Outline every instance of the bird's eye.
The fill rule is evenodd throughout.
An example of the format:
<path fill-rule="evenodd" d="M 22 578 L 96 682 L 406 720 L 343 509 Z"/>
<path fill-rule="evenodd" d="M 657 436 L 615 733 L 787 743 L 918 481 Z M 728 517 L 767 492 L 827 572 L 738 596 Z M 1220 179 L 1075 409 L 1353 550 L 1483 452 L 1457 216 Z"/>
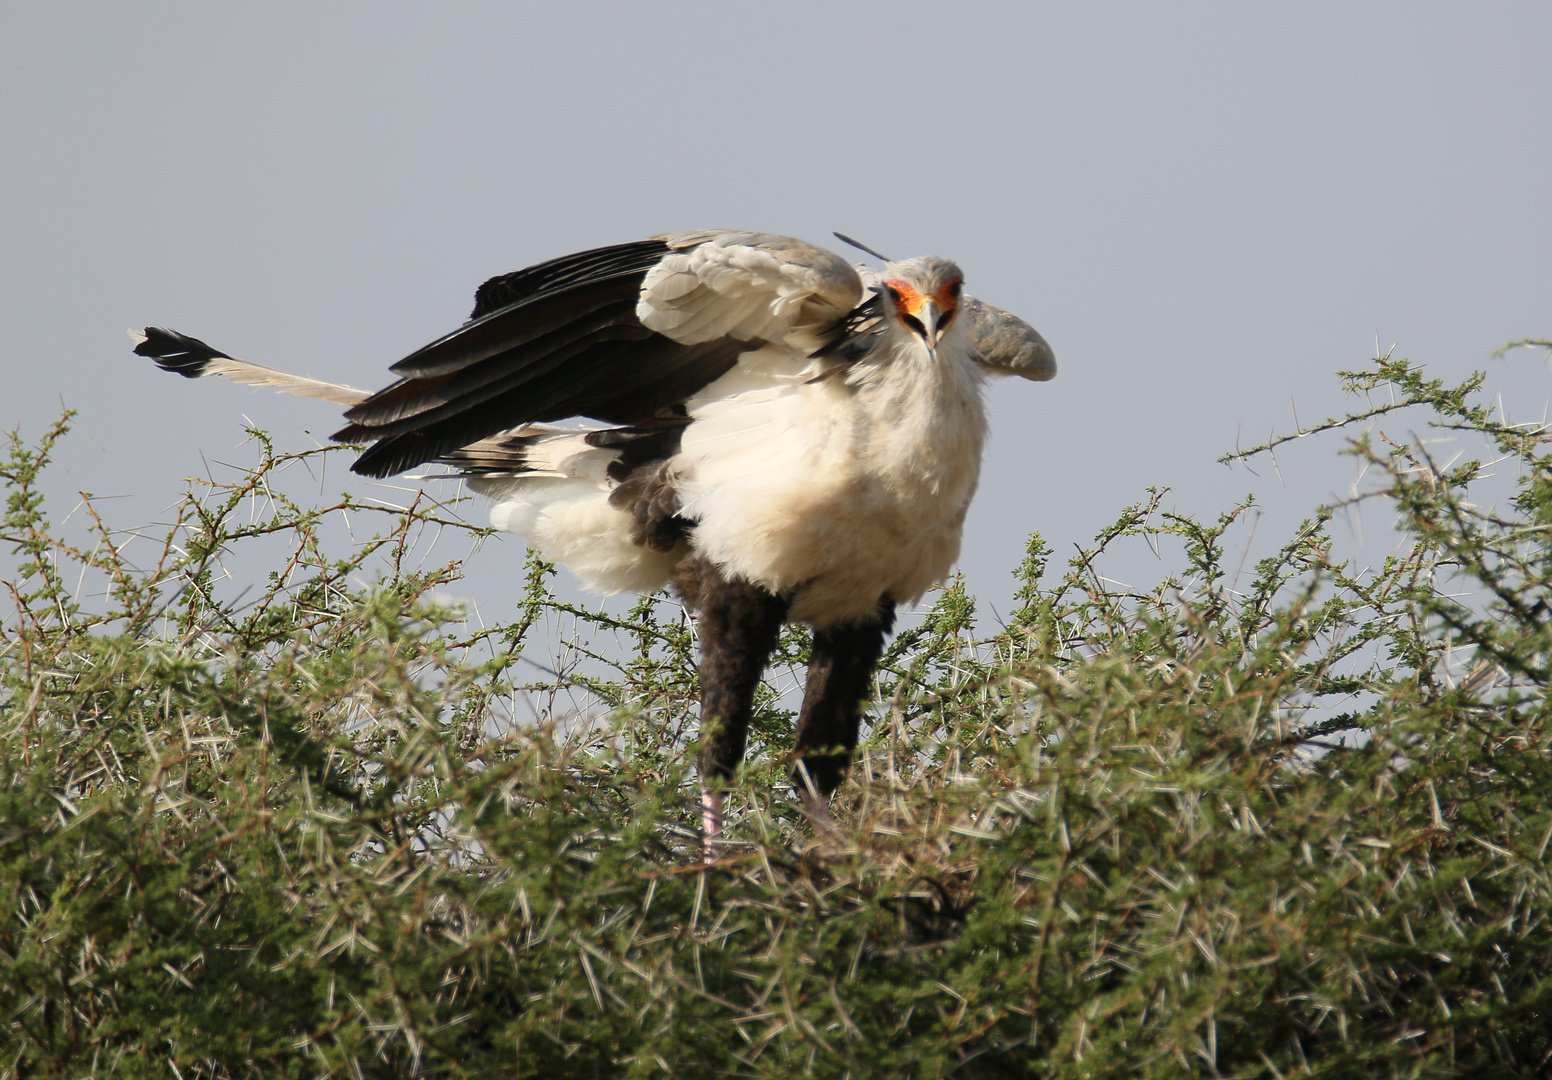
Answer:
<path fill-rule="evenodd" d="M 950 295 L 957 300 L 962 295 L 963 283 L 959 279 L 950 284 L 948 290 Z"/>
<path fill-rule="evenodd" d="M 890 285 L 885 286 L 890 299 L 896 306 L 900 305 L 902 298 L 902 294 L 894 287 Z"/>

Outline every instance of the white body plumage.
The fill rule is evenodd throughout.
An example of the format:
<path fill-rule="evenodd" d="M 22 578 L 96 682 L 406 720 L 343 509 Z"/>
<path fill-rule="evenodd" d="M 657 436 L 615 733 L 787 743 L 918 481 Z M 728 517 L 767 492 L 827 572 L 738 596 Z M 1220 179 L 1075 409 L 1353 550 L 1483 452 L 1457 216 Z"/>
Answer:
<path fill-rule="evenodd" d="M 934 355 L 920 341 L 894 334 L 842 375 L 816 379 L 817 363 L 776 348 L 763 349 L 756 364 L 742 364 L 691 399 L 681 452 L 668 464 L 681 496 L 682 515 L 693 522 L 692 545 L 727 571 L 794 598 L 790 618 L 819 625 L 850 621 L 873 612 L 881 596 L 911 602 L 947 575 L 958 556 L 965 513 L 976 488 L 987 422 L 979 388 L 984 375 L 969 358 L 962 327 L 951 327 Z M 470 478 L 471 486 L 493 497 L 492 525 L 518 535 L 546 557 L 567 566 L 588 586 L 603 592 L 650 591 L 664 586 L 682 553 L 654 551 L 630 542 L 631 515 L 608 504 L 613 484 L 605 470 L 615 451 L 587 446 L 578 432 L 554 432 L 531 457 L 543 457 L 544 474 L 515 478 Z"/>
<path fill-rule="evenodd" d="M 946 576 L 957 558 L 965 514 L 976 488 L 987 423 L 981 396 L 982 370 L 973 359 L 963 320 L 949 321 L 935 348 L 891 319 L 866 352 L 839 367 L 810 355 L 816 345 L 800 330 L 741 357 L 737 365 L 685 402 L 689 418 L 678 453 L 666 464 L 685 519 L 693 523 L 687 544 L 727 573 L 792 598 L 789 618 L 822 627 L 863 618 L 875 611 L 881 597 L 910 602 Z M 586 445 L 584 432 L 554 430 L 537 437 L 528 457 L 531 473 L 513 477 L 470 478 L 471 486 L 493 497 L 492 525 L 520 536 L 543 555 L 570 568 L 587 586 L 603 591 L 648 591 L 665 586 L 683 551 L 657 551 L 631 542 L 631 514 L 610 504 L 609 464 L 619 453 Z M 729 317 L 752 329 L 769 331 L 775 302 L 758 313 L 740 304 Z M 672 281 L 675 298 L 693 293 L 689 273 Z M 674 329 L 707 325 L 704 316 L 682 313 Z M 773 319 L 790 328 L 794 304 Z"/>

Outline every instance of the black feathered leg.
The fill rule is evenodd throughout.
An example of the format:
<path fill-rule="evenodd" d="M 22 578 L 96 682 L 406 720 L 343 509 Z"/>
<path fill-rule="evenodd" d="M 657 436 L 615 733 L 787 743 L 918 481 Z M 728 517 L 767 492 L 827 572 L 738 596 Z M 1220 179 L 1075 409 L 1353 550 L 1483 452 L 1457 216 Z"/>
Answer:
<path fill-rule="evenodd" d="M 882 598 L 877 616 L 865 621 L 815 631 L 805 693 L 795 739 L 795 750 L 800 757 L 794 772 L 794 784 L 820 808 L 845 777 L 858 736 L 862 706 L 894 620 L 895 603 Z"/>
<path fill-rule="evenodd" d="M 750 582 L 726 579 L 710 562 L 698 559 L 677 574 L 680 589 L 699 609 L 702 744 L 697 758 L 704 790 L 713 776 L 731 780 L 744 755 L 755 691 L 777 640 L 790 602 Z M 704 830 L 708 837 L 721 830 L 721 794 L 707 792 L 704 802 Z"/>

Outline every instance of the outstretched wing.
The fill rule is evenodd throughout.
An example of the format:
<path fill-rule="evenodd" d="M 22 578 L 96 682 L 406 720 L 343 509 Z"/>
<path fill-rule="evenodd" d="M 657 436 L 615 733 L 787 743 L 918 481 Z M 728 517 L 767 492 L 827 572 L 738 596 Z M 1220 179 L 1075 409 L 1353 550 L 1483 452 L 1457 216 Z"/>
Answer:
<path fill-rule="evenodd" d="M 343 385 L 303 377 L 234 358 L 198 339 L 171 330 L 147 326 L 143 331 L 129 330 L 130 338 L 135 341 L 134 354 L 153 358 L 162 369 L 190 378 L 218 375 L 241 384 L 271 387 L 300 396 L 319 399 L 343 405 L 356 405 L 368 398 L 371 393 Z"/>
<path fill-rule="evenodd" d="M 334 437 L 375 442 L 352 468 L 372 477 L 390 475 L 519 425 L 582 416 L 618 424 L 646 423 L 730 370 L 741 355 L 776 342 L 805 354 L 818 347 L 859 301 L 862 289 L 857 273 L 838 256 L 800 240 L 753 232 L 709 230 L 659 236 L 646 241 L 580 253 L 493 279 L 480 288 L 472 321 L 392 366 L 401 379 L 346 411 L 351 424 Z"/>

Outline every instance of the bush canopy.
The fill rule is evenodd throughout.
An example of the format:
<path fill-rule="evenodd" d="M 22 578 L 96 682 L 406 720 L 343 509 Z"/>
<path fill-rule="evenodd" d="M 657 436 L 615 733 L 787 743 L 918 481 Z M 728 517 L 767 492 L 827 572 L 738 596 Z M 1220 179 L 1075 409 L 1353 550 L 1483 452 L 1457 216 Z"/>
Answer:
<path fill-rule="evenodd" d="M 1389 356 L 1343 379 L 1362 407 L 1312 430 L 1345 432 L 1372 480 L 1358 496 L 1394 510 L 1398 546 L 1377 566 L 1337 558 L 1325 506 L 1241 580 L 1227 556 L 1248 503 L 1207 521 L 1169 512 L 1155 490 L 1061 568 L 1032 537 L 1013 612 L 987 632 L 958 582 L 890 646 L 852 779 L 837 796 L 837 833 L 815 838 L 784 781 L 792 718 L 781 672 L 805 661 L 806 634 L 789 629 L 760 702 L 747 765 L 729 796 L 731 827 L 711 866 L 700 861 L 694 757 L 694 624 L 668 596 L 647 597 L 623 613 L 559 601 L 535 560 L 514 622 L 477 628 L 441 600 L 461 568 L 421 556 L 427 530 L 462 527 L 446 506 L 423 498 L 401 509 L 351 497 L 313 508 L 281 494 L 281 473 L 341 450 L 281 454 L 261 434 L 259 464 L 230 482 L 199 481 L 157 536 L 117 534 L 84 502 L 90 537 L 69 542 L 50 520 L 38 485 L 66 417 L 34 445 L 11 435 L 1 538 L 16 553 L 0 647 L 0 1073 L 18 1077 L 940 1077 L 1523 1077 L 1552 1071 L 1552 923 L 1549 918 L 1552 465 L 1544 429 L 1504 423 L 1480 399 L 1480 376 L 1450 387 Z M 1180 551 L 1179 571 L 1144 590 L 1102 576 L 1108 549 L 1143 540 Z M 228 597 L 220 561 L 252 546 L 273 557 L 267 582 Z M 1429 452 L 1439 435 L 1481 441 L 1482 458 L 1441 464 Z M 331 552 L 328 521 L 377 534 Z M 1396 412 L 1425 435 L 1386 436 Z M 98 611 L 80 599 L 81 581 L 100 583 Z"/>

